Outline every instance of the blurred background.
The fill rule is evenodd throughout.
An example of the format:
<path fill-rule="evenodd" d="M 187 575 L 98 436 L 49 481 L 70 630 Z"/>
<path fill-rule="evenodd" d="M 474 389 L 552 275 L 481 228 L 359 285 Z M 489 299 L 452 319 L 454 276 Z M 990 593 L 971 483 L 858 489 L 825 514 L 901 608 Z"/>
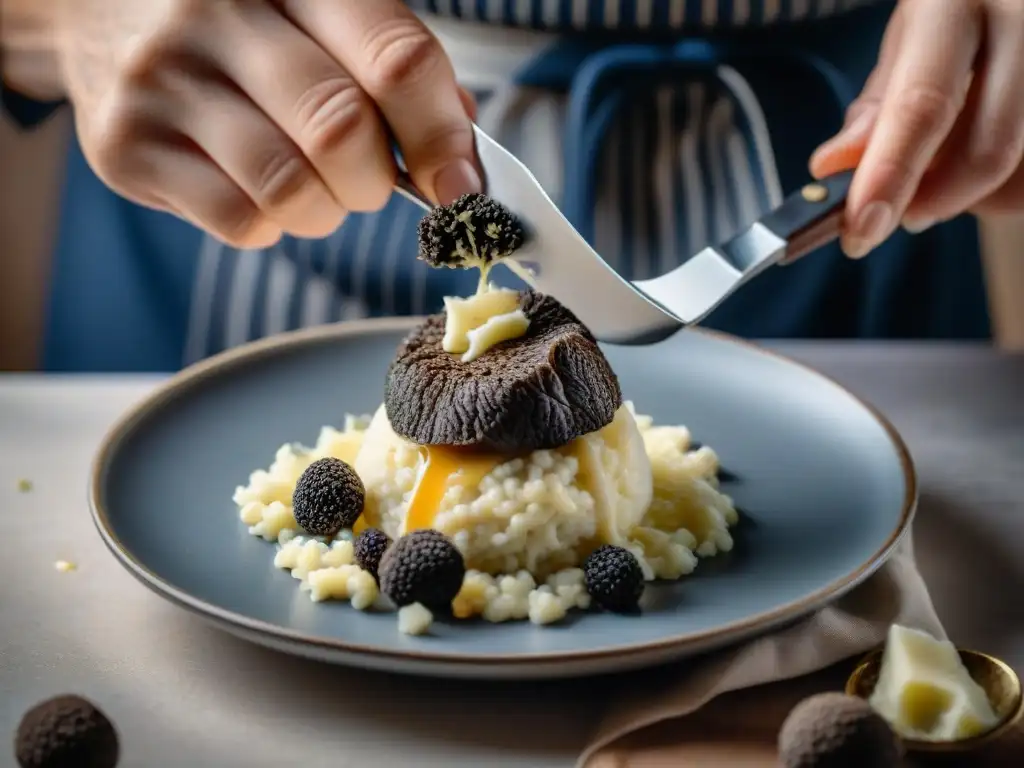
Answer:
<path fill-rule="evenodd" d="M 51 257 L 67 142 L 73 128 L 69 112 L 64 110 L 33 131 L 19 131 L 6 116 L 0 117 L 0 255 L 3 267 L 0 277 L 0 370 L 36 370 L 39 365 Z M 1004 349 L 1024 350 L 1024 214 L 983 220 L 980 227 L 993 330 L 994 342 Z"/>

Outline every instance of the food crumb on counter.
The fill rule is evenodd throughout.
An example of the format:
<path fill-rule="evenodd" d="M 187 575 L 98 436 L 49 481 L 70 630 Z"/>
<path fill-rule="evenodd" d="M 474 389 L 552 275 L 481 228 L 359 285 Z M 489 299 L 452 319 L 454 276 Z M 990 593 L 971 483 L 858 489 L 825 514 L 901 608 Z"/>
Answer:
<path fill-rule="evenodd" d="M 54 563 L 54 567 L 57 571 L 65 573 L 77 570 L 77 565 L 73 562 L 65 560 L 58 560 Z"/>
<path fill-rule="evenodd" d="M 17 481 L 17 490 L 22 493 L 27 493 L 33 490 L 33 484 L 30 479 L 22 478 Z"/>

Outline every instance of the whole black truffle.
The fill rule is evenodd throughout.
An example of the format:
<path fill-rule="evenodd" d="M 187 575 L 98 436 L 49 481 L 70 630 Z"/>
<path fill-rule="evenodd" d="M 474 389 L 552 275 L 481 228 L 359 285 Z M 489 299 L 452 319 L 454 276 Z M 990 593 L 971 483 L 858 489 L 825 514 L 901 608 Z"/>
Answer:
<path fill-rule="evenodd" d="M 381 560 L 391 543 L 389 537 L 380 530 L 373 528 L 368 528 L 359 534 L 354 543 L 354 556 L 355 562 L 361 569 L 370 573 L 379 582 L 379 569 Z"/>
<path fill-rule="evenodd" d="M 388 374 L 385 393 L 385 409 L 394 432 L 420 445 L 464 446 L 499 452 L 517 452 L 560 447 L 583 435 L 600 429 L 610 423 L 623 400 L 618 380 L 592 334 L 570 311 L 550 296 L 528 291 L 521 294 L 519 306 L 530 322 L 524 336 L 498 344 L 470 363 L 444 351 L 442 344 L 446 319 L 445 312 L 429 317 L 402 342 Z"/>
<path fill-rule="evenodd" d="M 509 256 L 522 245 L 524 238 L 523 227 L 517 218 L 501 204 L 481 193 L 471 193 L 461 197 L 449 205 L 436 207 L 418 223 L 418 257 L 433 267 L 466 268 L 485 267 L 502 258 Z"/>
<path fill-rule="evenodd" d="M 333 536 L 340 530 L 355 524 L 362 512 L 365 498 L 365 491 L 362 481 L 351 466 L 338 458 L 326 457 L 317 460 L 310 464 L 299 478 L 295 486 L 292 499 L 294 517 L 301 527 L 310 534 L 318 536 Z"/>
<path fill-rule="evenodd" d="M 838 693 L 826 693 L 810 697 L 799 704 L 790 712 L 780 731 L 778 742 L 780 761 L 783 768 L 895 768 L 900 765 L 902 756 L 901 742 L 885 720 L 863 699 Z"/>
<path fill-rule="evenodd" d="M 24 715 L 18 727 L 15 739 L 15 756 L 20 768 L 115 768 L 119 758 L 119 740 L 114 725 L 94 704 L 76 695 L 62 695 L 37 704 Z"/>
<path fill-rule="evenodd" d="M 625 613 L 634 612 L 638 609 L 645 585 L 642 569 L 635 556 L 625 548 L 607 544 L 599 547 L 587 557 L 583 567 L 587 591 L 598 606 L 610 611 Z"/>
<path fill-rule="evenodd" d="M 443 611 L 449 609 L 452 601 L 461 589 L 465 573 L 464 559 L 459 551 L 450 540 L 438 531 L 425 529 L 413 531 L 398 539 L 386 552 L 381 561 L 379 570 L 381 591 L 399 607 L 419 603 L 434 611 Z"/>

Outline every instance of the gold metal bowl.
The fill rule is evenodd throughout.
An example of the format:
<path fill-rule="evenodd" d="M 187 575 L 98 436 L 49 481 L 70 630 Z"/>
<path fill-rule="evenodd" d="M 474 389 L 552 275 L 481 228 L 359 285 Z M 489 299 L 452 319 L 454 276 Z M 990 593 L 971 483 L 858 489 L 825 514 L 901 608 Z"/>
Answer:
<path fill-rule="evenodd" d="M 938 753 L 964 752 L 976 749 L 999 738 L 1015 726 L 1024 714 L 1024 703 L 1020 679 L 1011 667 L 998 659 L 983 653 L 959 649 L 959 654 L 971 677 L 984 689 L 999 720 L 998 724 L 990 730 L 972 737 L 953 741 L 929 741 L 901 738 L 907 752 Z M 845 693 L 865 699 L 870 697 L 877 682 L 882 660 L 883 650 L 876 650 L 861 661 L 847 680 Z"/>

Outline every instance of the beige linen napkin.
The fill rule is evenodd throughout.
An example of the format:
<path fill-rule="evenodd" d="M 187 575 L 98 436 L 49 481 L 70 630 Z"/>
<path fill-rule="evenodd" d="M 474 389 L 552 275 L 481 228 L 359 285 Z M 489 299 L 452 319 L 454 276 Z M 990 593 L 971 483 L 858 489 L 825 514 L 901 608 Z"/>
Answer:
<path fill-rule="evenodd" d="M 912 539 L 907 535 L 886 565 L 866 582 L 835 603 L 784 630 L 693 662 L 683 662 L 674 668 L 636 676 L 614 703 L 578 762 L 579 768 L 671 768 L 724 766 L 750 768 L 774 765 L 774 737 L 787 711 L 805 694 L 841 687 L 849 664 L 823 670 L 883 643 L 891 623 L 915 627 L 939 637 L 945 636 L 914 559 Z M 783 686 L 766 684 L 806 676 L 816 671 L 821 674 Z M 761 687 L 719 699 L 725 693 Z"/>

